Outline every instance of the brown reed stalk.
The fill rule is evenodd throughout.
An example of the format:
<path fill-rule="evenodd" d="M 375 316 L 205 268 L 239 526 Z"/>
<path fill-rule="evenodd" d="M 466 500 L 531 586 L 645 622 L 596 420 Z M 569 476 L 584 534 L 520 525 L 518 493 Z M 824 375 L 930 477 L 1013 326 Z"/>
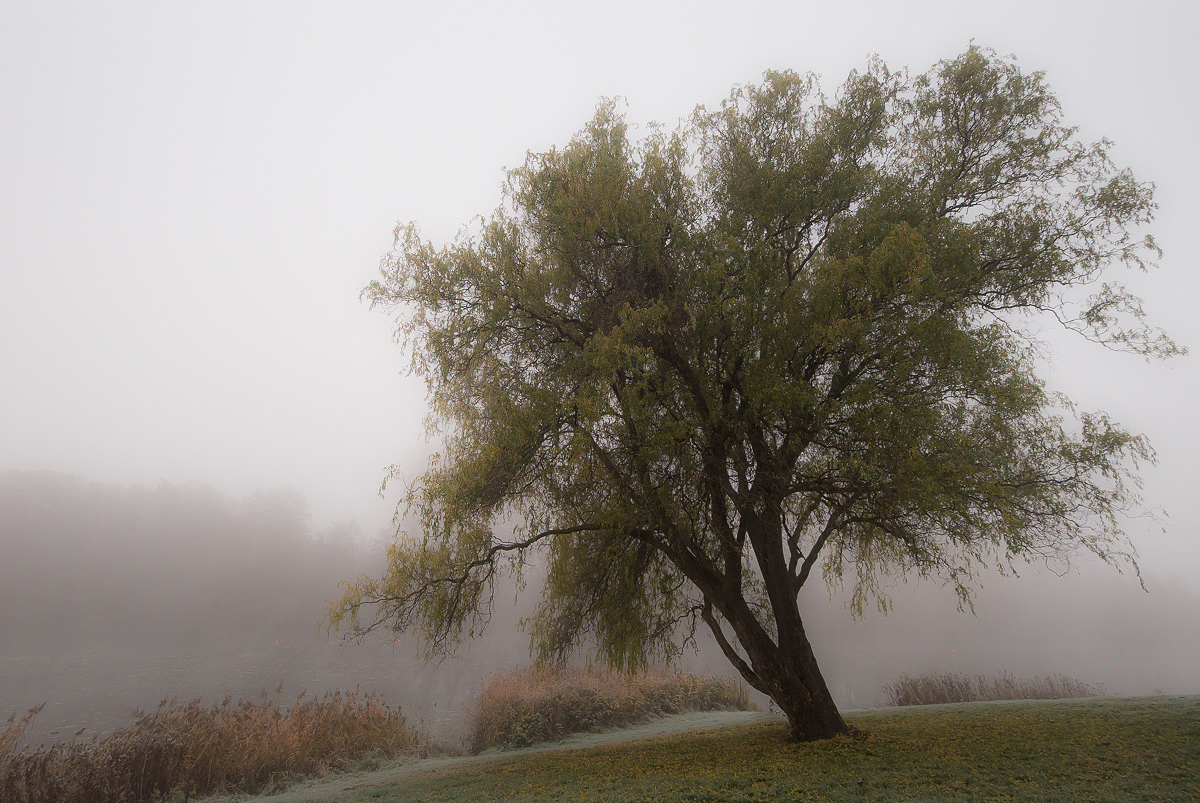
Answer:
<path fill-rule="evenodd" d="M 747 710 L 756 708 L 744 685 L 728 680 L 661 668 L 644 673 L 628 674 L 597 667 L 586 669 L 542 669 L 527 667 L 493 675 L 483 686 L 474 704 L 469 740 L 474 753 L 496 746 L 516 747 L 561 738 L 569 734 L 632 725 L 655 717 L 685 711 L 721 709 Z"/>
<path fill-rule="evenodd" d="M 1060 674 L 1030 679 L 1019 679 L 1003 670 L 999 676 L 991 677 L 980 675 L 973 677 L 961 674 L 935 672 L 915 677 L 907 674 L 883 687 L 890 706 L 922 705 L 948 703 L 1030 699 L 1060 699 L 1099 696 L 1105 692 L 1102 684 L 1090 685 L 1072 677 Z"/>
<path fill-rule="evenodd" d="M 303 691 L 289 708 L 278 705 L 279 688 L 273 698 L 264 692 L 257 703 L 226 697 L 220 704 L 204 707 L 198 699 L 184 704 L 173 698 L 162 700 L 154 713 L 135 712 L 130 725 L 101 740 L 79 741 L 80 731 L 69 742 L 50 745 L 20 745 L 23 733 L 41 708 L 32 709 L 19 723 L 12 716 L 0 737 L 0 799 L 7 803 L 94 803 L 101 800 L 152 803 L 177 792 L 186 798 L 218 792 L 258 793 L 280 789 L 292 778 L 350 766 L 366 755 L 394 756 L 428 749 L 428 742 L 408 729 L 400 709 L 390 709 L 375 694 L 332 692 L 320 698 L 307 698 Z"/>

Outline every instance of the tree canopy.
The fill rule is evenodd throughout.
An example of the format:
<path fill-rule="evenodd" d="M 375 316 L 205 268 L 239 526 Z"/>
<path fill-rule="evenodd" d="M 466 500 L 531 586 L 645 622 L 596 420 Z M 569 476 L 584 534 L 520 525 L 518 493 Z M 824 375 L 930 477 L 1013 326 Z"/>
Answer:
<path fill-rule="evenodd" d="M 1120 515 L 1137 500 L 1136 461 L 1153 458 L 1147 443 L 1098 413 L 1079 413 L 1035 376 L 1038 325 L 1048 317 L 1104 345 L 1150 357 L 1178 353 L 1169 338 L 1145 324 L 1138 300 L 1101 274 L 1118 264 L 1146 270 L 1158 250 L 1139 230 L 1153 217 L 1152 188 L 1110 162 L 1107 142 L 1081 144 L 1040 73 L 1023 74 L 1012 60 L 975 47 L 914 77 L 873 60 L 828 99 L 812 77 L 772 71 L 760 85 L 737 87 L 718 110 L 699 109 L 673 133 L 656 127 L 635 141 L 615 102 L 602 101 L 593 119 L 565 148 L 532 155 L 508 176 L 504 203 L 491 217 L 442 248 L 424 241 L 415 225 L 402 226 L 367 297 L 396 315 L 398 339 L 411 348 L 415 370 L 428 380 L 432 414 L 445 446 L 410 496 L 424 526 L 421 538 L 397 540 L 382 578 L 359 578 L 331 608 L 330 624 L 360 635 L 378 626 L 418 630 L 431 652 L 445 652 L 486 625 L 496 577 L 541 559 L 548 568 L 540 604 L 528 625 L 538 659 L 560 663 L 588 642 L 613 666 L 632 667 L 673 654 L 705 626 L 746 681 L 779 704 L 796 739 L 822 738 L 845 730 L 804 633 L 797 593 L 811 579 L 851 583 L 857 608 L 886 593 L 885 576 L 913 572 L 951 582 L 965 602 L 980 567 L 1089 551 L 1116 564 L 1132 557 Z"/>

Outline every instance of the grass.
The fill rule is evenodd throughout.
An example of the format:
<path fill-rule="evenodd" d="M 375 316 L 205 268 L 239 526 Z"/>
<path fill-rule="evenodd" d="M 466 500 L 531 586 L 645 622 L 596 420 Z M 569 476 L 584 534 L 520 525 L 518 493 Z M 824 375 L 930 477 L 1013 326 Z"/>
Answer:
<path fill-rule="evenodd" d="M 6 803 L 183 800 L 213 793 L 244 799 L 244 794 L 275 792 L 304 775 L 327 774 L 325 781 L 286 792 L 288 799 L 330 803 L 481 800 L 546 801 L 657 801 L 664 803 L 788 801 L 1200 801 L 1200 696 L 975 702 L 895 707 L 848 713 L 851 735 L 809 744 L 790 743 L 782 719 L 587 748 L 489 753 L 485 756 L 416 761 L 429 747 L 407 728 L 401 713 L 359 693 L 298 700 L 286 709 L 264 694 L 258 703 L 226 701 L 210 707 L 164 700 L 155 714 L 136 714 L 130 726 L 100 740 L 43 746 L 21 745 L 22 733 L 39 709 L 0 732 L 0 799 Z M 524 669 L 493 677 L 479 695 L 476 723 L 511 735 L 503 744 L 534 741 L 536 717 L 557 738 L 572 724 L 599 729 L 615 711 L 617 720 L 746 703 L 744 690 L 726 681 L 663 671 L 633 678 L 604 671 L 545 673 Z M 944 688 L 979 690 L 979 679 Z M 988 683 L 993 692 L 1013 685 Z"/>
<path fill-rule="evenodd" d="M 213 706 L 164 699 L 154 714 L 135 712 L 131 724 L 102 739 L 80 740 L 81 731 L 68 741 L 47 746 L 23 744 L 23 734 L 43 707 L 32 709 L 18 722 L 14 715 L 0 734 L 0 800 L 4 803 L 93 803 L 100 800 L 139 803 L 223 793 L 257 794 L 281 790 L 296 780 L 333 771 L 378 767 L 384 760 L 439 750 L 407 727 L 401 711 L 388 708 L 373 694 L 335 692 L 313 700 L 301 694 L 290 707 L 280 707 L 277 697 L 234 703 L 230 697 Z M 744 688 L 724 679 L 663 670 L 631 676 L 600 669 L 551 672 L 520 669 L 490 678 L 476 702 L 472 740 L 478 750 L 494 746 L 519 747 L 581 731 L 618 727 L 664 714 L 724 708 L 753 708 Z"/>
<path fill-rule="evenodd" d="M 512 755 L 488 764 L 450 762 L 430 771 L 411 771 L 396 780 L 363 784 L 309 799 L 342 803 L 481 800 L 540 801 L 745 801 L 1191 801 L 1200 801 L 1200 696 L 960 704 L 871 710 L 847 715 L 854 734 L 817 743 L 789 744 L 782 720 L 595 748 Z"/>
<path fill-rule="evenodd" d="M 1017 678 L 1003 671 L 998 677 L 977 676 L 949 673 L 931 673 L 915 677 L 905 674 L 896 681 L 883 686 L 889 705 L 899 706 L 1009 700 L 1049 700 L 1101 696 L 1104 691 L 1102 684 L 1090 685 L 1072 677 L 1060 674 L 1034 678 L 1030 680 Z"/>
<path fill-rule="evenodd" d="M 550 669 L 520 668 L 492 676 L 484 685 L 474 704 L 469 741 L 472 751 L 477 753 L 492 747 L 521 747 L 562 738 L 569 734 L 629 726 L 659 716 L 690 711 L 727 710 L 757 710 L 744 685 L 719 677 L 706 677 L 687 672 L 659 669 L 633 675 L 595 667 L 588 669 Z"/>
<path fill-rule="evenodd" d="M 104 800 L 137 803 L 229 791 L 255 793 L 279 789 L 295 778 L 348 767 L 367 759 L 417 753 L 424 747 L 422 740 L 407 727 L 402 713 L 383 704 L 375 695 L 335 692 L 307 700 L 303 692 L 289 708 L 264 694 L 257 703 L 226 697 L 223 703 L 206 707 L 197 700 L 187 704 L 164 699 L 154 714 L 135 712 L 131 724 L 102 739 L 80 740 L 81 731 L 68 741 L 47 746 L 22 744 L 22 734 L 43 706 L 32 709 L 18 722 L 12 716 L 0 737 L 0 800 L 10 803 L 93 803 Z"/>

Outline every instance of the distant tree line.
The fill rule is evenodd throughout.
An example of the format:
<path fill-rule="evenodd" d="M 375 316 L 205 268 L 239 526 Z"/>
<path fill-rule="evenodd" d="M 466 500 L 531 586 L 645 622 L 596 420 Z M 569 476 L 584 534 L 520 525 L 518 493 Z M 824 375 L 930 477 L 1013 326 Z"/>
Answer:
<path fill-rule="evenodd" d="M 0 475 L 0 649 L 52 651 L 127 644 L 202 650 L 243 650 L 290 640 L 314 641 L 325 601 L 337 595 L 337 582 L 369 568 L 368 550 L 349 523 L 318 533 L 310 525 L 304 500 L 295 492 L 261 492 L 237 501 L 204 486 L 161 484 L 153 489 L 96 483 L 59 473 L 11 471 Z"/>

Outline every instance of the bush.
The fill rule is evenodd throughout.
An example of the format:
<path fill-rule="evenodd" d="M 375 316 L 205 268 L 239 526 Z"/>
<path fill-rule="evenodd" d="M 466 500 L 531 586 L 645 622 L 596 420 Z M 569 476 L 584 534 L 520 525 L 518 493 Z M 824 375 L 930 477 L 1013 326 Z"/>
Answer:
<path fill-rule="evenodd" d="M 627 674 L 605 669 L 552 669 L 521 668 L 493 675 L 484 685 L 477 698 L 472 716 L 470 746 L 474 753 L 496 746 L 517 747 L 562 738 L 570 734 L 633 725 L 661 715 L 704 710 L 757 710 L 744 685 L 725 678 L 699 676 L 692 673 L 662 669 L 640 674 Z"/>
<path fill-rule="evenodd" d="M 1030 699 L 1058 699 L 1099 696 L 1104 690 L 1102 684 L 1090 685 L 1072 677 L 1059 674 L 1033 678 L 1032 680 L 1018 679 L 1005 671 L 993 678 L 980 675 L 973 678 L 963 674 L 943 673 L 931 673 L 915 677 L 905 674 L 896 681 L 883 687 L 891 706 L 987 701 Z"/>
<path fill-rule="evenodd" d="M 362 758 L 383 755 L 390 757 L 420 750 L 424 742 L 407 728 L 401 710 L 388 708 L 376 695 L 355 692 L 336 692 L 308 700 L 302 692 L 290 708 L 282 708 L 264 693 L 257 703 L 241 700 L 235 706 L 228 695 L 222 703 L 206 707 L 196 700 L 185 705 L 174 699 L 162 701 L 154 714 L 136 712 L 129 727 L 118 730 L 101 740 L 80 741 L 81 730 L 69 742 L 50 745 L 20 745 L 23 733 L 43 706 L 32 709 L 17 723 L 11 716 L 0 738 L 0 798 L 7 803 L 92 803 L 99 801 L 147 802 L 165 799 L 173 791 L 187 796 L 236 791 L 254 794 L 281 788 L 289 778 L 322 773 L 332 768 L 349 767 Z"/>

